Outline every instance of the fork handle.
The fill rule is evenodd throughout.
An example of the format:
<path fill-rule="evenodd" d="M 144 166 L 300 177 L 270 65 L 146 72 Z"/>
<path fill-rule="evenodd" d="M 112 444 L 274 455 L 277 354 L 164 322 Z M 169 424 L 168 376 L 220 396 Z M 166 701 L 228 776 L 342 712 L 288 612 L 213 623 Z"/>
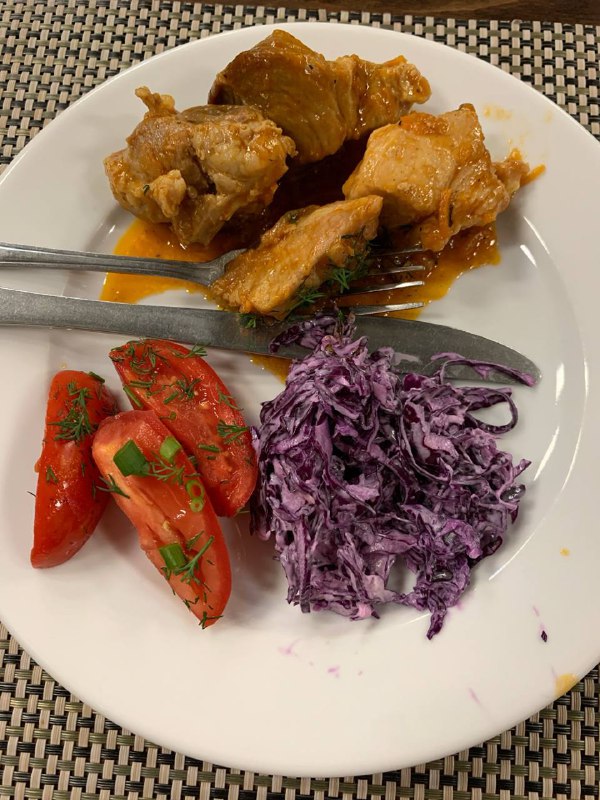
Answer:
<path fill-rule="evenodd" d="M 6 243 L 0 242 L 0 267 L 32 267 L 46 269 L 88 270 L 86 271 L 159 276 L 208 283 L 220 276 L 226 263 L 241 251 L 231 251 L 205 264 L 201 263 L 100 254 L 78 251 L 72 251 Z"/>

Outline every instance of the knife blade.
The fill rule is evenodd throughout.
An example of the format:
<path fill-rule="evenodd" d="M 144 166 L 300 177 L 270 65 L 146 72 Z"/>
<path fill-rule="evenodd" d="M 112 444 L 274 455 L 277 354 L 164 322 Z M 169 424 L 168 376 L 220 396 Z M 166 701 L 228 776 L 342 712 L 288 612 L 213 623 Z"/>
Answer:
<path fill-rule="evenodd" d="M 276 354 L 271 353 L 270 346 L 274 337 L 286 331 L 294 323 L 289 322 L 246 328 L 241 325 L 237 314 L 216 310 L 185 307 L 137 305 L 66 297 L 8 289 L 0 289 L 0 325 L 51 327 L 112 333 L 139 338 L 158 338 L 253 354 L 272 355 L 285 358 L 302 358 L 309 351 L 296 345 L 281 347 Z M 540 370 L 530 359 L 509 347 L 478 335 L 449 327 L 420 321 L 386 317 L 356 317 L 356 336 L 367 336 L 370 352 L 384 346 L 390 347 L 400 354 L 399 368 L 403 371 L 428 374 L 432 371 L 431 358 L 441 352 L 455 352 L 466 358 L 499 364 L 530 375 L 535 383 L 541 378 Z M 474 379 L 472 369 L 454 364 L 448 374 L 457 379 Z M 491 372 L 487 380 L 506 383 L 511 381 L 506 375 Z"/>

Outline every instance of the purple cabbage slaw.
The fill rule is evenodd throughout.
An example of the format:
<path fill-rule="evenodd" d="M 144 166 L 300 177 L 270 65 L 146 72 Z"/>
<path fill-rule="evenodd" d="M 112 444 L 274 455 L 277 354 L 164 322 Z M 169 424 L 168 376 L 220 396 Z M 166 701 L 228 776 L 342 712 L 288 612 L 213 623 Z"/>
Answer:
<path fill-rule="evenodd" d="M 497 448 L 497 437 L 516 426 L 518 415 L 509 388 L 478 386 L 458 387 L 445 378 L 446 364 L 467 362 L 482 378 L 492 368 L 529 385 L 528 377 L 494 364 L 468 361 L 455 354 L 443 354 L 434 375 L 400 374 L 394 367 L 394 351 L 383 348 L 369 355 L 365 338 L 354 341 L 352 321 L 337 324 L 334 317 L 325 317 L 313 323 L 302 323 L 286 334 L 285 343 L 296 342 L 315 349 L 303 359 L 292 364 L 284 391 L 263 406 L 256 441 L 260 476 L 251 506 L 251 529 L 263 539 L 273 538 L 277 555 L 288 580 L 288 602 L 299 605 L 303 612 L 328 609 L 355 620 L 378 615 L 378 608 L 389 602 L 431 612 L 429 639 L 440 631 L 449 608 L 455 605 L 468 586 L 472 568 L 501 545 L 509 523 L 515 520 L 525 487 L 516 481 L 529 464 L 525 459 L 514 465 L 511 455 Z M 472 412 L 506 402 L 511 420 L 501 427 L 478 421 Z M 403 565 L 417 576 L 412 590 L 402 593 L 389 587 L 393 565 Z"/>

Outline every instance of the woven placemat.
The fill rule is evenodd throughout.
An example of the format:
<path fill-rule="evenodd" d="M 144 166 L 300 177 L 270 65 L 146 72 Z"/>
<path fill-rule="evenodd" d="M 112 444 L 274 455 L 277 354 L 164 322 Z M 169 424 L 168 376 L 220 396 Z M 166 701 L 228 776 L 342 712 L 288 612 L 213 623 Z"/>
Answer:
<path fill-rule="evenodd" d="M 410 798 L 417 800 L 532 800 L 599 798 L 600 690 L 598 667 L 556 702 L 509 731 L 451 757 L 385 774 L 324 780 L 262 775 L 198 761 L 159 747 L 117 726 L 78 700 L 34 663 L 0 622 L 0 800 L 11 798 L 83 798 L 214 798 L 276 800 L 339 798 L 343 800 Z M 426 37 L 474 54 L 510 72 L 549 96 L 600 139 L 599 77 L 600 27 L 561 24 L 437 19 L 361 13 L 286 10 L 282 8 L 210 5 L 162 0 L 97 0 L 90 2 L 0 3 L 0 169 L 48 122 L 80 95 L 125 67 L 186 41 L 242 26 L 299 20 L 331 20 L 391 28 Z"/>

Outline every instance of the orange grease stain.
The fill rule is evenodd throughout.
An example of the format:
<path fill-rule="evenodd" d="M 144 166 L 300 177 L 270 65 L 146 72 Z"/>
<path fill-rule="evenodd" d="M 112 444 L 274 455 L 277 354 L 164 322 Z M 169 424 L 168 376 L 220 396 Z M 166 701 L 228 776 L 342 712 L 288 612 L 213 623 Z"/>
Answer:
<path fill-rule="evenodd" d="M 483 110 L 483 116 L 497 121 L 510 120 L 514 114 L 512 112 L 506 109 L 499 106 L 493 105 L 486 105 Z"/>
<path fill-rule="evenodd" d="M 576 675 L 569 673 L 565 673 L 556 677 L 555 682 L 556 696 L 559 697 L 563 695 L 573 688 L 577 684 L 579 680 Z"/>
<path fill-rule="evenodd" d="M 561 548 L 560 552 L 561 556 L 568 557 L 570 554 L 570 550 L 567 548 Z"/>

